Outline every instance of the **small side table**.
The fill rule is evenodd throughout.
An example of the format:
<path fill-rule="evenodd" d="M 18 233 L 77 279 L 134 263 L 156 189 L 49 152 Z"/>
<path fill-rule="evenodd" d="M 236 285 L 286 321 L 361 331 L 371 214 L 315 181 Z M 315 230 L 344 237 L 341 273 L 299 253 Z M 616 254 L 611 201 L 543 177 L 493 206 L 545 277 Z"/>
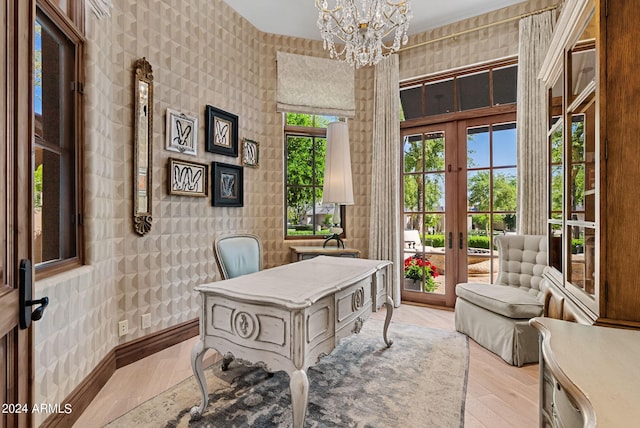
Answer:
<path fill-rule="evenodd" d="M 313 246 L 294 246 L 290 247 L 291 253 L 291 262 L 294 262 L 309 259 L 322 255 L 329 256 L 341 257 L 360 258 L 360 251 L 356 249 L 331 247 Z"/>

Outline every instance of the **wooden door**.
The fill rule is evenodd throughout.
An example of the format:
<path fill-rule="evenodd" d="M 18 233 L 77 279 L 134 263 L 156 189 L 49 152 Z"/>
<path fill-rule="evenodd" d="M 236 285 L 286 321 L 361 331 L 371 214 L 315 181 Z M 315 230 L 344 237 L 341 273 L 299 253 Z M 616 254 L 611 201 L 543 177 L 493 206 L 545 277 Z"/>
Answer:
<path fill-rule="evenodd" d="M 33 375 L 31 333 L 29 329 L 21 329 L 19 325 L 19 271 L 20 261 L 30 259 L 32 230 L 31 209 L 31 178 L 30 153 L 32 129 L 32 66 L 33 38 L 32 34 L 34 3 L 30 0 L 3 0 L 0 4 L 0 19 L 5 25 L 1 34 L 2 60 L 0 64 L 1 82 L 5 83 L 0 88 L 0 117 L 2 121 L 0 132 L 2 139 L 0 147 L 0 216 L 3 226 L 0 230 L 0 309 L 0 388 L 1 400 L 0 427 L 28 427 L 32 424 L 29 412 L 32 405 L 31 384 Z"/>

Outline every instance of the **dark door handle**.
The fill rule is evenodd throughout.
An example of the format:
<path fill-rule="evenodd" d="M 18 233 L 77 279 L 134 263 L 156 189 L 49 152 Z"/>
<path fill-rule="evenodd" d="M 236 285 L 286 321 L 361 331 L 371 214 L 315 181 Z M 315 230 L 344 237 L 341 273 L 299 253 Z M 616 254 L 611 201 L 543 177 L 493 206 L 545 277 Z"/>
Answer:
<path fill-rule="evenodd" d="M 462 250 L 463 248 L 463 234 L 464 233 L 460 232 L 459 237 L 459 249 Z"/>
<path fill-rule="evenodd" d="M 48 296 L 37 300 L 32 300 L 32 268 L 30 260 L 24 259 L 20 261 L 19 280 L 19 321 L 21 329 L 27 329 L 30 325 L 31 321 L 36 321 L 42 318 L 44 312 L 49 302 Z M 30 307 L 35 305 L 39 305 L 33 312 Z"/>
<path fill-rule="evenodd" d="M 452 232 L 449 232 L 448 237 L 448 248 L 451 249 L 452 249 Z"/>

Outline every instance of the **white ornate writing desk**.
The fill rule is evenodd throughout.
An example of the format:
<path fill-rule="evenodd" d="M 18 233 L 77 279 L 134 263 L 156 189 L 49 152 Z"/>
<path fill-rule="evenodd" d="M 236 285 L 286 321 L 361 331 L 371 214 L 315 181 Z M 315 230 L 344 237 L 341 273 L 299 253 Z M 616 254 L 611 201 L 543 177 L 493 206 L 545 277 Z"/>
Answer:
<path fill-rule="evenodd" d="M 385 304 L 387 310 L 382 337 L 388 347 L 393 343 L 386 337 L 393 310 L 393 302 L 389 294 L 391 277 L 386 271 L 391 262 L 386 261 L 320 256 L 315 258 L 270 269 L 228 280 L 198 286 L 202 301 L 200 320 L 200 339 L 194 346 L 191 356 L 192 367 L 202 395 L 202 405 L 191 410 L 191 418 L 198 419 L 208 404 L 208 393 L 202 366 L 202 357 L 207 349 L 212 348 L 224 355 L 223 369 L 234 358 L 263 366 L 270 372 L 284 370 L 289 374 L 294 428 L 302 427 L 306 416 L 309 383 L 306 373 L 307 368 L 315 364 L 319 358 L 332 352 L 339 340 L 359 331 L 371 312 Z"/>

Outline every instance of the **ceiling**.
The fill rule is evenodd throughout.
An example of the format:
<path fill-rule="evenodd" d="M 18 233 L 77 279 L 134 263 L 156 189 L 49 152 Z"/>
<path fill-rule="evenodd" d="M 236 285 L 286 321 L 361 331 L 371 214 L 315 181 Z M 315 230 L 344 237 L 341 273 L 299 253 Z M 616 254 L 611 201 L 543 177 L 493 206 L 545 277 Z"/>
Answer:
<path fill-rule="evenodd" d="M 298 37 L 307 39 L 320 40 L 320 35 L 316 23 L 318 15 L 314 0 L 223 0 L 262 32 Z M 464 19 L 482 14 L 521 2 L 524 0 L 409 0 L 413 15 L 409 28 L 409 34 L 419 33 Z M 335 5 L 335 0 L 331 0 L 329 6 Z"/>

